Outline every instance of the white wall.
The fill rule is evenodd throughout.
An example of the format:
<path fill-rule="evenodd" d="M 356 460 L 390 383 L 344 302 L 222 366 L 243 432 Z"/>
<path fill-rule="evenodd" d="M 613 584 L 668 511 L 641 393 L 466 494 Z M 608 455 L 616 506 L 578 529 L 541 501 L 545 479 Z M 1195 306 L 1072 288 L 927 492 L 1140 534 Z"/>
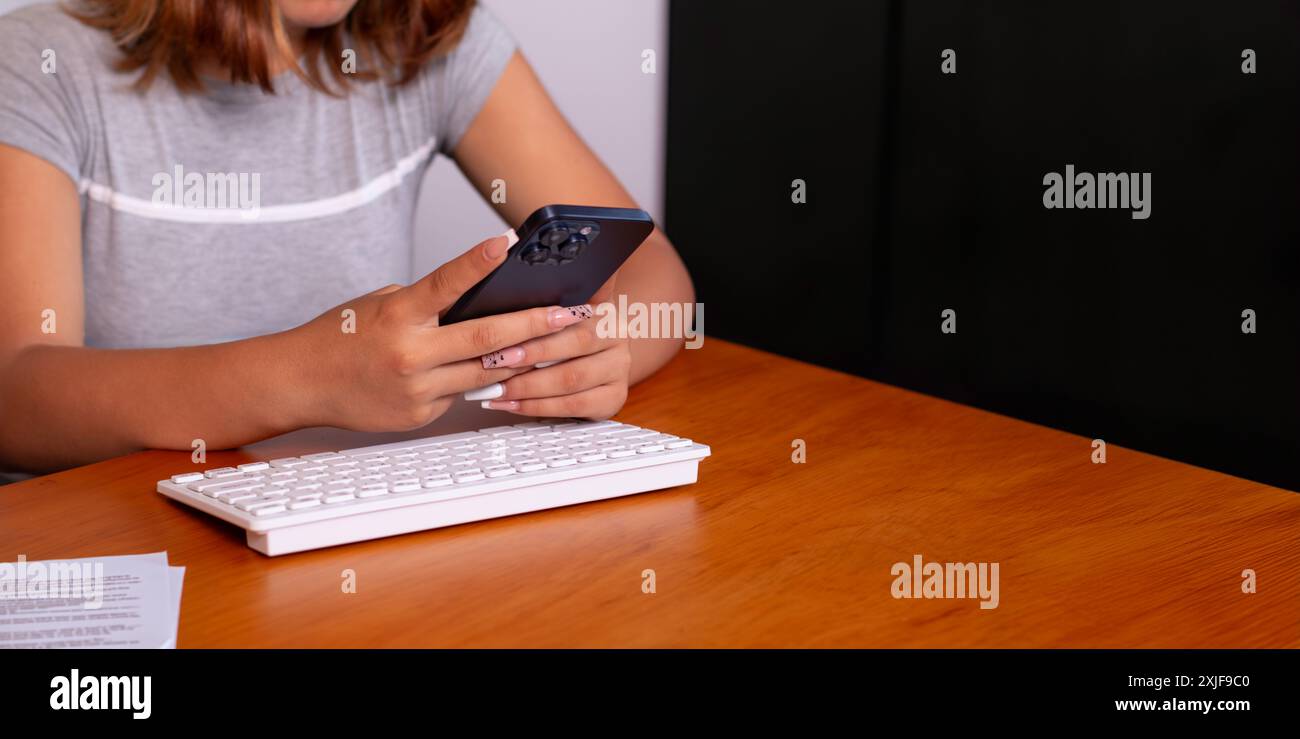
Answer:
<path fill-rule="evenodd" d="M 668 0 L 481 0 L 507 25 L 566 117 L 656 221 L 662 221 L 662 196 L 666 105 Z M 502 232 L 506 227 L 464 180 L 453 163 L 441 158 L 431 169 L 423 186 L 416 225 L 415 278 L 486 237 Z M 656 50 L 657 74 L 649 75 L 640 72 L 642 49 Z M 0 0 L 1 14 L 40 0 Z"/>
<path fill-rule="evenodd" d="M 507 26 L 568 120 L 656 221 L 662 221 L 663 164 L 665 156 L 668 0 L 482 0 Z M 502 232 L 507 227 L 461 176 L 454 163 L 442 158 L 434 165 L 424 183 L 416 226 L 415 277 L 489 236 Z M 656 50 L 657 74 L 648 75 L 641 72 L 642 50 Z"/>

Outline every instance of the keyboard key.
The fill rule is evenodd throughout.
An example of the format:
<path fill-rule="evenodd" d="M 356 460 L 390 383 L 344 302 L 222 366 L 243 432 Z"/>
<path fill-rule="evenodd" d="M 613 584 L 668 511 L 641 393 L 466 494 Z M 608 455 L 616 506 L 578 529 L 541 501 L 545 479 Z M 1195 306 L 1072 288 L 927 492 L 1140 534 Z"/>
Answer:
<path fill-rule="evenodd" d="M 235 475 L 241 475 L 242 473 L 238 470 L 232 467 L 223 467 L 205 471 L 203 474 L 206 478 L 213 479 Z"/>
<path fill-rule="evenodd" d="M 485 475 L 480 470 L 457 472 L 452 479 L 458 484 L 477 481 L 485 479 Z"/>
<path fill-rule="evenodd" d="M 493 465 L 485 467 L 483 471 L 488 478 L 499 478 L 515 474 L 516 470 L 511 466 L 502 464 L 503 465 Z"/>
<path fill-rule="evenodd" d="M 274 468 L 285 469 L 298 467 L 308 465 L 308 461 L 297 458 L 282 458 L 269 461 L 269 465 Z"/>
<path fill-rule="evenodd" d="M 373 497 L 376 495 L 386 494 L 390 487 L 389 483 L 385 481 L 376 481 L 363 484 L 356 488 L 356 491 L 360 497 Z"/>
<path fill-rule="evenodd" d="M 510 434 L 515 434 L 522 433 L 522 431 L 512 426 L 498 426 L 482 429 L 478 432 L 480 433 L 494 437 Z"/>
<path fill-rule="evenodd" d="M 601 452 L 591 452 L 580 455 L 577 460 L 582 463 L 586 463 L 604 460 L 607 458 L 605 453 Z"/>
<path fill-rule="evenodd" d="M 638 428 L 629 428 L 627 429 L 621 429 L 603 433 L 598 435 L 604 438 L 611 439 L 615 438 L 622 439 L 641 432 L 642 430 Z"/>
<path fill-rule="evenodd" d="M 237 469 L 244 472 L 255 472 L 271 468 L 267 462 L 253 462 L 238 465 Z"/>
<path fill-rule="evenodd" d="M 335 494 L 323 496 L 322 501 L 325 504 L 331 504 L 355 500 L 356 496 L 351 493 L 335 493 Z"/>
<path fill-rule="evenodd" d="M 306 498 L 297 498 L 291 501 L 287 506 L 288 510 L 298 510 L 321 506 L 321 499 L 314 497 L 308 497 Z"/>
<path fill-rule="evenodd" d="M 430 488 L 441 487 L 453 484 L 453 480 L 450 474 L 437 474 L 424 477 L 421 480 L 421 485 L 425 488 Z"/>
<path fill-rule="evenodd" d="M 259 483 L 242 480 L 230 480 L 218 478 L 189 484 L 188 487 L 195 492 L 201 493 L 206 495 L 213 496 L 221 492 L 250 487 Z"/>
<path fill-rule="evenodd" d="M 635 456 L 637 452 L 633 449 L 625 448 L 612 448 L 605 451 L 607 456 L 612 459 L 616 459 Z"/>
<path fill-rule="evenodd" d="M 546 463 L 539 461 L 527 461 L 514 464 L 514 467 L 518 472 L 523 473 L 539 471 L 547 469 Z"/>
<path fill-rule="evenodd" d="M 577 464 L 577 460 L 571 456 L 565 455 L 554 455 L 543 458 L 544 460 L 549 467 L 562 467 Z"/>
<path fill-rule="evenodd" d="M 250 511 L 253 515 L 258 517 L 281 513 L 286 511 L 286 506 L 282 504 L 273 504 L 254 509 Z"/>
<path fill-rule="evenodd" d="M 193 481 L 205 479 L 203 472 L 191 472 L 175 475 L 170 478 L 171 483 L 182 484 L 193 482 Z"/>
<path fill-rule="evenodd" d="M 622 423 L 610 420 L 601 421 L 580 423 L 573 427 L 573 430 L 589 431 L 610 429 L 614 428 L 623 427 Z"/>
<path fill-rule="evenodd" d="M 391 493 L 402 493 L 415 491 L 421 489 L 421 483 L 417 480 L 413 478 L 395 483 L 390 486 Z"/>
<path fill-rule="evenodd" d="M 694 442 L 690 439 L 680 439 L 679 439 L 665 443 L 665 448 L 670 449 L 676 449 L 691 446 Z"/>
<path fill-rule="evenodd" d="M 662 443 L 645 443 L 647 444 L 642 444 L 636 447 L 636 452 L 639 454 L 643 454 L 664 451 L 665 447 Z"/>
<path fill-rule="evenodd" d="M 311 461 L 324 462 L 341 460 L 347 458 L 335 452 L 326 452 L 324 453 L 320 453 L 304 455 L 300 459 Z"/>

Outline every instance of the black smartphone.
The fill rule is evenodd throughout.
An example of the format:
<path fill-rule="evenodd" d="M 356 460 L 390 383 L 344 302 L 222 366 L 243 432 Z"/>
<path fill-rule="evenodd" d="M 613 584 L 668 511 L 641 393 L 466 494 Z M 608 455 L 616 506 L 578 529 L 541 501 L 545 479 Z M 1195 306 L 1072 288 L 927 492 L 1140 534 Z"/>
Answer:
<path fill-rule="evenodd" d="M 511 247 L 504 263 L 464 294 L 440 319 L 442 325 L 493 315 L 549 305 L 570 306 L 586 303 L 653 231 L 654 223 L 647 213 L 638 209 L 564 205 L 548 205 L 534 212 L 516 232 L 519 241 Z"/>

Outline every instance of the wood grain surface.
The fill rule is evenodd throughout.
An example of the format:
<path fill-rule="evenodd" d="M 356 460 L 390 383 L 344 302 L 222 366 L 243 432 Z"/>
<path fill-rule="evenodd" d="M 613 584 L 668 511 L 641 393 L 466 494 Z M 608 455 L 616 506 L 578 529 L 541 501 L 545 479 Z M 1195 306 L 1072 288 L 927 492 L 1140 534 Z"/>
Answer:
<path fill-rule="evenodd" d="M 168 551 L 172 563 L 187 566 L 179 638 L 181 647 L 649 646 L 952 647 L 1300 647 L 1300 495 L 1110 445 L 1106 464 L 1092 464 L 1090 440 L 711 339 L 636 389 L 618 419 L 693 438 L 713 447 L 697 484 L 671 490 L 274 558 L 247 549 L 242 531 L 154 493 L 156 480 L 195 467 L 186 452 L 145 452 L 0 488 L 0 561 Z M 891 567 L 918 554 L 933 562 L 999 562 L 999 606 L 982 610 L 974 599 L 894 599 Z M 310 430 L 239 451 L 210 453 L 206 467 L 387 440 Z M 793 439 L 806 441 L 807 463 L 791 462 Z M 1255 570 L 1258 593 L 1242 593 L 1242 571 Z M 342 571 L 355 571 L 357 593 L 342 593 Z M 642 572 L 654 569 L 656 593 L 642 593 Z M 501 414 L 482 414 L 481 426 L 504 422 Z"/>

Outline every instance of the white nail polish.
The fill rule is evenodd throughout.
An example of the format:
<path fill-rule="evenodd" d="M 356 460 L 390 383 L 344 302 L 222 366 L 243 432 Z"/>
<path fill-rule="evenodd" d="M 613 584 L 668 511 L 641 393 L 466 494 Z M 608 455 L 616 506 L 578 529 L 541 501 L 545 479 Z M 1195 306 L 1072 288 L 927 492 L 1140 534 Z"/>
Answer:
<path fill-rule="evenodd" d="M 492 400 L 501 397 L 504 393 L 504 385 L 500 382 L 495 384 L 465 392 L 463 396 L 465 400 L 470 401 Z"/>
<path fill-rule="evenodd" d="M 519 240 L 517 234 L 513 228 L 507 231 L 504 235 L 506 236 L 508 241 L 507 248 L 513 247 Z"/>
<path fill-rule="evenodd" d="M 559 363 L 559 359 L 554 361 L 548 361 L 537 363 L 534 367 L 535 369 L 539 369 L 551 366 Z"/>
<path fill-rule="evenodd" d="M 485 400 L 480 403 L 480 406 L 484 409 L 492 410 L 490 405 L 491 401 Z"/>

